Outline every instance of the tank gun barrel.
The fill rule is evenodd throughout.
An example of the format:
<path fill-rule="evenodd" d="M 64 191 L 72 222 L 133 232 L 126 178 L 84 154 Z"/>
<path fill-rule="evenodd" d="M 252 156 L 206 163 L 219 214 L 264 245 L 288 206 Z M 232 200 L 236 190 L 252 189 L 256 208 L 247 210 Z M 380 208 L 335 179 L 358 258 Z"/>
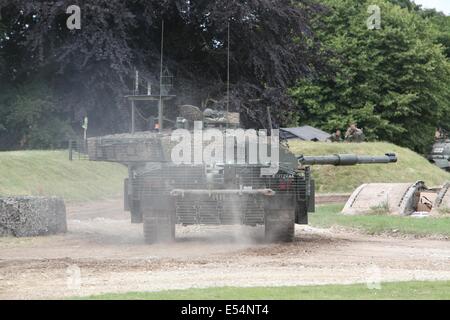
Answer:
<path fill-rule="evenodd" d="M 298 157 L 299 165 L 323 165 L 346 166 L 350 166 L 360 164 L 376 164 L 397 163 L 397 155 L 392 153 L 388 153 L 383 156 L 374 156 L 347 154 L 339 154 L 323 156 L 302 156 Z"/>

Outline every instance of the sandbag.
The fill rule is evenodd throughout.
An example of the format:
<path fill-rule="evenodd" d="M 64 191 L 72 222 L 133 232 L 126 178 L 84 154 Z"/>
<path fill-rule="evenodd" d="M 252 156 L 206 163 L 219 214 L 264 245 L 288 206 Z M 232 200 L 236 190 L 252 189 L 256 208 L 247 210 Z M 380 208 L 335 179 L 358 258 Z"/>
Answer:
<path fill-rule="evenodd" d="M 0 198 L 0 236 L 30 237 L 63 233 L 67 232 L 66 210 L 64 200 L 56 197 L 7 197 L 5 198 Z"/>

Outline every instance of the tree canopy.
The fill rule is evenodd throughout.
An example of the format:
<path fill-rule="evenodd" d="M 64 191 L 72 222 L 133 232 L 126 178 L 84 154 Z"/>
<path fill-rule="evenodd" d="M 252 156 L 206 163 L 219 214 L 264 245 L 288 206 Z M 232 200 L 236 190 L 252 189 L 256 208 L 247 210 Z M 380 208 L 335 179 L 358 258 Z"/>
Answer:
<path fill-rule="evenodd" d="M 159 92 L 161 29 L 164 20 L 164 67 L 173 77 L 173 94 L 178 95 L 167 115 L 174 118 L 177 105 L 188 104 L 225 109 L 227 100 L 227 51 L 230 46 L 231 80 L 230 109 L 240 112 L 244 126 L 256 128 L 267 127 L 267 107 L 271 106 L 273 122 L 278 126 L 310 124 L 326 130 L 345 129 L 349 122 L 358 122 L 370 140 L 387 140 L 424 153 L 431 144 L 436 126 L 450 129 L 448 98 L 450 94 L 450 18 L 434 10 L 425 10 L 408 0 L 278 0 L 129 0 L 81 0 L 77 3 L 81 9 L 81 30 L 69 30 L 66 25 L 68 6 L 75 4 L 70 0 L 0 0 L 0 149 L 37 148 L 54 148 L 59 146 L 61 139 L 81 133 L 81 120 L 89 115 L 90 135 L 129 131 L 129 106 L 124 96 L 132 92 L 135 69 L 139 70 L 142 92 L 147 92 L 147 82 L 152 84 L 153 92 Z M 369 4 L 381 7 L 381 30 L 369 30 L 366 24 Z M 139 114 L 144 118 L 157 111 L 140 107 Z"/>
<path fill-rule="evenodd" d="M 5 2 L 0 6 L 7 29 L 8 39 L 2 45 L 7 67 L 2 78 L 7 85 L 12 87 L 6 97 L 0 98 L 5 119 L 30 118 L 26 115 L 14 116 L 21 102 L 16 99 L 17 95 L 34 95 L 38 101 L 34 112 L 38 118 L 47 114 L 58 114 L 58 118 L 76 124 L 87 114 L 99 133 L 123 131 L 128 130 L 129 109 L 123 97 L 133 89 L 134 70 L 138 69 L 142 78 L 152 82 L 157 93 L 159 85 L 161 26 L 165 20 L 164 45 L 164 65 L 174 77 L 173 93 L 177 95 L 176 104 L 204 105 L 209 101 L 215 101 L 215 106 L 224 108 L 226 97 L 228 30 L 230 24 L 231 78 L 231 110 L 240 112 L 246 124 L 258 127 L 266 126 L 266 106 L 272 106 L 276 123 L 282 123 L 287 112 L 295 110 L 295 105 L 285 90 L 299 78 L 320 70 L 321 64 L 315 45 L 311 45 L 312 35 L 309 25 L 310 14 L 320 11 L 320 6 L 309 1 L 235 0 L 231 1 L 213 0 L 88 0 L 80 1 L 82 16 L 82 30 L 68 30 L 66 26 L 66 8 L 74 2 L 68 0 L 40 1 L 18 0 Z M 19 131 L 10 130 L 19 123 L 3 123 L 16 145 L 31 133 L 26 120 Z M 51 97 L 45 108 L 39 107 L 42 96 Z M 45 125 L 34 118 L 33 123 L 40 126 Z"/>
<path fill-rule="evenodd" d="M 408 9 L 379 0 L 375 1 L 327 0 L 323 2 L 330 8 L 327 14 L 321 14 L 315 19 L 314 26 L 318 39 L 323 45 L 323 50 L 333 51 L 334 56 L 327 61 L 334 74 L 332 78 L 328 75 L 301 80 L 291 91 L 300 109 L 301 120 L 328 130 L 345 129 L 350 122 L 356 122 L 363 127 L 369 139 L 378 139 L 390 141 L 423 152 L 431 145 L 436 127 L 449 123 L 450 71 L 449 62 L 437 38 L 435 26 L 428 20 Z M 381 30 L 371 30 L 367 28 L 366 21 L 369 16 L 367 7 L 375 3 L 381 7 Z"/>

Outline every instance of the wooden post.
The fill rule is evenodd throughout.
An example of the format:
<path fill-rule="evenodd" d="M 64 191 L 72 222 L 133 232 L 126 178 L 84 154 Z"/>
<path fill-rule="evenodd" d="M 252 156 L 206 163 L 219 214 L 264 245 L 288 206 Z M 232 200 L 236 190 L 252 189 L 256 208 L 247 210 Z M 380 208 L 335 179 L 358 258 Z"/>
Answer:
<path fill-rule="evenodd" d="M 134 134 L 135 132 L 135 103 L 133 99 L 131 102 L 131 133 Z"/>
<path fill-rule="evenodd" d="M 133 99 L 131 102 L 131 132 L 133 135 L 136 131 L 135 116 L 136 111 L 135 106 L 135 102 Z M 136 68 L 135 73 L 135 82 L 134 95 L 137 95 L 139 92 L 139 72 Z"/>
<path fill-rule="evenodd" d="M 73 140 L 69 140 L 69 160 L 72 161 L 73 161 Z"/>

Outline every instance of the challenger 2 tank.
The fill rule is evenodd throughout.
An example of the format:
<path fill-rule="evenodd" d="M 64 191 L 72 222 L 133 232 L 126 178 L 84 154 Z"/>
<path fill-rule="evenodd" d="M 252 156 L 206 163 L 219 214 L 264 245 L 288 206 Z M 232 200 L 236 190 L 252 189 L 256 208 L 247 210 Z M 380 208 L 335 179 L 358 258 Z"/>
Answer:
<path fill-rule="evenodd" d="M 204 164 L 175 164 L 170 157 L 173 146 L 170 130 L 165 132 L 142 132 L 93 138 L 88 139 L 88 150 L 91 161 L 109 161 L 121 163 L 128 167 L 129 175 L 124 184 L 124 200 L 126 210 L 131 211 L 131 223 L 142 223 L 145 241 L 150 244 L 158 242 L 170 242 L 175 240 L 175 228 L 176 224 L 187 225 L 247 225 L 251 226 L 264 225 L 266 239 L 270 242 L 293 242 L 295 231 L 295 224 L 308 224 L 308 214 L 315 211 L 315 185 L 311 173 L 311 165 L 329 165 L 342 166 L 373 163 L 390 163 L 398 161 L 393 153 L 378 157 L 350 155 L 332 155 L 320 157 L 302 156 L 298 157 L 291 153 L 286 144 L 280 143 L 278 168 L 276 172 L 268 175 L 264 173 L 269 164 L 242 164 L 225 162 L 212 165 Z"/>

